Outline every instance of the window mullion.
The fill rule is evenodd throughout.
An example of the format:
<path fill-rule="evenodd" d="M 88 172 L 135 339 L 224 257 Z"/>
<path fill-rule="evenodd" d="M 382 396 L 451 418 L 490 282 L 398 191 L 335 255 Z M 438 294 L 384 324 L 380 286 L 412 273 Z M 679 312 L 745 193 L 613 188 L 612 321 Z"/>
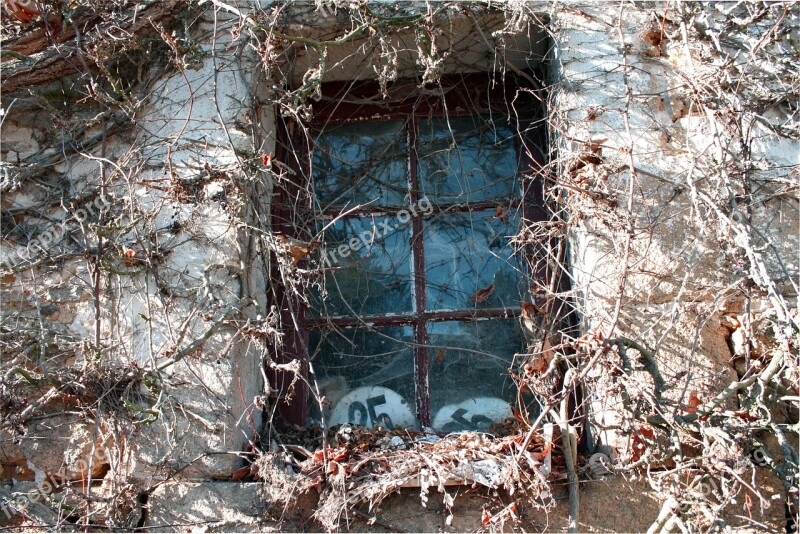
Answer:
<path fill-rule="evenodd" d="M 415 309 L 414 334 L 415 345 L 414 357 L 416 404 L 417 418 L 421 426 L 431 426 L 429 387 L 428 366 L 429 357 L 427 348 L 428 342 L 427 326 L 424 315 L 426 309 L 425 268 L 423 238 L 423 222 L 420 213 L 414 213 L 412 221 L 412 228 L 411 249 L 413 260 Z M 409 153 L 409 199 L 411 206 L 419 206 L 419 188 L 417 144 L 417 124 L 416 117 L 412 114 L 409 121 L 408 139 Z"/>

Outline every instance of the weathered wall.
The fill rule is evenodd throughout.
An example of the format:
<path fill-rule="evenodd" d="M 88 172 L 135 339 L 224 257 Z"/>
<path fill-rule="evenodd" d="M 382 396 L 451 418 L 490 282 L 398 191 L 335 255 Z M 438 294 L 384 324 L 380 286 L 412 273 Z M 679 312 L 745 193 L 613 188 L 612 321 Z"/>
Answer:
<path fill-rule="evenodd" d="M 125 503 L 127 513 L 107 520 L 118 527 L 196 528 L 256 530 L 271 528 L 266 509 L 274 504 L 255 490 L 258 484 L 229 482 L 242 464 L 241 451 L 264 437 L 267 451 L 270 384 L 265 384 L 268 347 L 276 335 L 274 313 L 268 306 L 275 241 L 269 234 L 270 196 L 282 169 L 268 160 L 275 151 L 275 113 L 286 113 L 273 83 L 303 84 L 319 56 L 317 48 L 288 44 L 291 68 L 275 65 L 242 16 L 214 7 L 185 16 L 190 32 L 173 42 L 182 59 L 136 93 L 137 105 L 86 104 L 89 84 L 71 78 L 3 105 L 3 238 L 0 259 L 15 266 L 2 272 L 5 423 L 0 444 L 6 494 L 30 491 L 47 479 L 85 480 L 87 469 L 104 482 L 94 492 Z M 475 25 L 455 8 L 437 41 L 443 52 L 456 47 L 440 72 L 458 71 L 462 63 L 478 70 L 534 67 L 549 44 L 550 126 L 555 152 L 547 186 L 569 243 L 571 288 L 588 346 L 610 332 L 643 346 L 660 371 L 664 408 L 681 415 L 694 398 L 705 404 L 742 376 L 744 352 L 759 372 L 779 353 L 789 366 L 795 356 L 785 351 L 797 323 L 798 169 L 800 150 L 796 112 L 799 13 L 789 5 L 780 21 L 773 14 L 749 22 L 744 7 L 656 3 L 583 5 L 540 3 L 491 16 L 509 33 L 508 54 L 487 55 L 486 34 L 472 47 L 457 38 Z M 623 402 L 651 402 L 654 378 L 635 348 L 630 369 L 612 349 L 587 374 L 592 443 L 620 463 L 631 460 L 630 433 L 642 428 Z M 628 482 L 621 475 L 589 482 L 581 500 L 581 529 L 645 530 L 655 519 L 666 496 L 681 497 L 679 484 Z M 379 47 L 364 55 L 358 40 L 330 49 L 325 81 L 369 77 L 387 60 Z M 318 40 L 342 35 L 337 17 L 308 3 L 305 16 L 282 30 Z M 442 520 L 441 510 L 418 516 L 406 514 L 408 496 L 384 502 L 381 517 L 391 526 L 424 531 Z M 422 68 L 411 31 L 391 42 L 402 51 L 392 62 L 399 73 Z M 558 530 L 568 522 L 566 499 L 548 517 L 524 516 L 525 529 Z M 455 529 L 479 528 L 482 496 L 465 497 Z M 739 474 L 773 496 L 783 492 L 776 476 L 751 466 Z M 774 528 L 783 518 L 783 500 L 763 502 L 754 520 Z M 61 100 L 68 102 L 56 114 L 76 127 L 52 122 L 51 113 Z M 52 502 L 75 500 L 74 492 L 52 493 Z M 791 31 L 778 41 L 768 36 L 779 26 Z M 750 50 L 754 64 L 737 58 L 736 50 Z M 91 202 L 96 208 L 84 218 L 77 211 Z M 730 397 L 724 408 L 742 408 Z M 547 19 L 546 32 L 532 22 Z M 22 262 L 15 250 L 28 245 Z"/>
<path fill-rule="evenodd" d="M 3 261 L 16 264 L 15 272 L 3 277 L 3 313 L 15 315 L 14 323 L 5 322 L 3 335 L 16 337 L 19 353 L 4 353 L 4 369 L 19 366 L 33 373 L 31 384 L 10 402 L 29 407 L 52 386 L 53 398 L 73 389 L 77 407 L 62 398 L 48 399 L 31 414 L 41 420 L 23 427 L 4 426 L 1 455 L 7 482 L 49 478 L 81 479 L 94 452 L 94 477 L 107 477 L 100 492 L 112 495 L 124 488 L 159 498 L 163 482 L 177 476 L 182 480 L 226 480 L 242 463 L 241 454 L 262 430 L 263 344 L 257 336 L 243 337 L 240 327 L 250 322 L 252 332 L 262 329 L 266 319 L 264 269 L 258 258 L 250 258 L 251 236 L 241 223 L 241 205 L 248 202 L 252 213 L 265 218 L 270 184 L 264 174 L 248 167 L 256 154 L 273 151 L 271 110 L 257 111 L 253 98 L 262 84 L 248 58 L 231 57 L 230 22 L 205 14 L 193 24 L 193 62 L 188 61 L 131 98 L 143 98 L 134 116 L 111 115 L 112 121 L 84 119 L 98 111 L 79 102 L 84 85 L 72 78 L 49 89 L 70 106 L 62 115 L 65 121 L 86 121 L 77 140 L 65 125 L 46 122 L 35 98 L 22 97 L 6 108 L 3 136 L 4 172 L 12 177 L 41 161 L 48 163 L 32 182 L 10 186 L 3 195 L 4 231 L 16 232 L 17 242 L 3 241 Z M 65 205 L 58 202 L 61 191 L 68 198 L 96 201 L 88 215 L 79 213 L 80 204 Z M 135 526 L 138 515 L 121 522 L 119 526 Z M 14 246 L 27 246 L 21 258 Z M 37 209 L 44 217 L 24 216 Z M 63 152 L 57 140 L 68 142 Z M 102 260 L 92 260 L 100 248 Z M 78 94 L 65 94 L 64 85 Z"/>

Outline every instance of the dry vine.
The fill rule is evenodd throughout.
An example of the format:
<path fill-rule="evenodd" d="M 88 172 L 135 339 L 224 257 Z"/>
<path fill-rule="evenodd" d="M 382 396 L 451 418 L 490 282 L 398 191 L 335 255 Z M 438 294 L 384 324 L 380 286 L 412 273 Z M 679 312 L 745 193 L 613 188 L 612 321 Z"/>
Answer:
<path fill-rule="evenodd" d="M 719 530 L 731 524 L 768 529 L 753 516 L 773 499 L 756 482 L 758 471 L 767 468 L 783 483 L 787 525 L 796 524 L 798 489 L 798 359 L 797 264 L 790 246 L 780 241 L 781 219 L 798 220 L 798 168 L 772 163 L 763 145 L 800 140 L 799 11 L 793 3 L 710 5 L 706 3 L 620 3 L 612 14 L 575 4 L 454 2 L 375 6 L 365 1 L 283 2 L 248 10 L 222 0 L 189 7 L 185 2 L 72 2 L 58 13 L 45 7 L 41 25 L 21 25 L 3 18 L 3 120 L 26 114 L 48 148 L 11 158 L 4 149 L 2 191 L 34 200 L 3 204 L 2 233 L 6 262 L 3 270 L 2 373 L 3 438 L 10 448 L 19 435 L 35 435 L 37 421 L 68 413 L 91 445 L 116 452 L 77 471 L 69 465 L 47 506 L 30 507 L 28 519 L 52 527 L 141 528 L 148 495 L 192 465 L 175 465 L 166 453 L 152 467 L 164 477 L 145 488 L 130 476 L 129 435 L 157 429 L 174 440 L 185 430 L 180 418 L 203 421 L 180 391 L 190 381 L 212 401 L 225 404 L 190 366 L 209 352 L 227 354 L 237 347 L 261 359 L 266 392 L 241 401 L 252 453 L 236 479 L 262 476 L 272 499 L 286 503 L 302 492 L 320 492 L 315 519 L 329 531 L 372 515 L 385 497 L 412 480 L 420 485 L 423 503 L 431 486 L 453 501 L 443 481 L 455 477 L 496 490 L 503 488 L 481 529 L 499 529 L 527 504 L 548 509 L 556 487 L 566 482 L 570 498 L 570 530 L 578 530 L 580 483 L 607 473 L 644 478 L 665 499 L 652 529 Z M 446 72 L 463 72 L 490 64 L 496 81 L 511 73 L 524 80 L 528 91 L 546 102 L 549 154 L 539 174 L 547 200 L 547 219 L 524 225 L 513 241 L 537 276 L 520 318 L 530 346 L 510 368 L 518 391 L 536 394 L 538 409 L 523 403 L 505 438 L 471 434 L 427 441 L 424 432 L 343 427 L 302 444 L 273 425 L 278 405 L 272 397 L 308 390 L 324 419 L 325 388 L 312 367 L 283 357 L 312 294 L 336 294 L 336 288 L 325 286 L 324 233 L 307 222 L 324 218 L 311 183 L 302 174 L 313 137 L 314 104 L 322 97 L 322 82 L 343 69 L 378 81 L 381 95 L 409 75 L 434 88 Z M 572 65 L 551 57 L 549 78 L 520 70 L 511 58 L 515 38 L 542 27 L 555 47 L 564 39 L 563 12 L 597 22 L 620 53 L 616 84 L 625 92 L 577 117 L 562 106 L 565 95 L 593 82 L 558 78 Z M 685 220 L 695 240 L 653 277 L 671 288 L 650 328 L 636 328 L 652 239 L 671 220 Z M 735 380 L 705 397 L 691 384 L 702 331 L 713 323 L 726 329 Z M 591 281 L 570 267 L 584 234 L 610 235 L 610 253 L 621 266 L 613 280 Z M 661 133 L 678 164 L 670 175 L 637 148 L 647 114 L 667 100 L 673 119 Z M 229 70 L 231 59 L 249 58 L 259 69 L 248 103 L 231 113 L 218 86 L 238 80 Z M 683 374 L 676 372 L 664 346 L 686 316 L 695 331 Z M 299 155 L 295 161 L 279 160 L 269 149 L 262 122 L 269 107 L 285 130 L 283 153 Z M 200 207 L 214 204 L 238 240 L 218 244 L 203 225 Z M 636 84 L 647 66 L 669 75 L 671 85 L 658 104 Z M 217 130 L 198 133 L 189 117 L 207 83 Z M 181 271 L 174 260 L 185 245 L 207 250 L 220 261 Z M 553 446 L 555 466 L 547 481 L 538 470 L 547 448 L 541 432 L 548 421 L 560 430 Z M 598 435 L 619 437 L 606 469 L 588 469 L 588 453 L 601 450 Z M 463 474 L 480 461 L 502 465 L 500 480 Z M 188 86 L 188 102 L 173 102 L 160 84 L 168 78 Z M 186 120 L 148 115 L 158 105 L 168 111 L 190 108 Z M 703 261 L 712 247 L 720 270 L 709 284 Z M 649 26 L 634 32 L 625 17 L 634 12 L 647 18 Z M 58 315 L 71 314 L 87 328 L 78 336 Z M 230 150 L 225 164 L 208 165 L 213 150 Z M 155 205 L 136 196 L 141 189 L 160 192 Z M 193 76 L 209 60 L 213 65 L 212 80 Z M 78 317 L 76 302 L 90 302 L 90 317 Z M 446 32 L 453 19 L 463 22 L 457 39 Z M 595 305 L 599 285 L 607 285 L 602 311 Z M 236 247 L 239 261 L 229 262 L 224 246 Z M 276 207 L 268 199 L 278 191 L 289 192 Z M 257 428 L 252 414 L 264 410 L 264 428 Z M 276 228 L 277 224 L 304 238 L 288 238 Z M 24 465 L 3 465 L 33 478 Z M 453 51 L 478 50 L 480 60 Z M 143 348 L 131 341 L 134 332 L 146 341 Z"/>

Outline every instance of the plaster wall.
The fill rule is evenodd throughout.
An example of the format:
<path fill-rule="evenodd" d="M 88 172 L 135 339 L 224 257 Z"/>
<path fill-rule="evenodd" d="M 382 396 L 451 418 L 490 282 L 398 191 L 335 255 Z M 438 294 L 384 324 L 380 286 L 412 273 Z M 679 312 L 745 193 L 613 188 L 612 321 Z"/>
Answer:
<path fill-rule="evenodd" d="M 200 60 L 157 83 L 136 120 L 139 134 L 111 136 L 103 154 L 94 148 L 91 158 L 68 157 L 51 167 L 61 183 L 75 196 L 92 194 L 106 175 L 105 198 L 132 206 L 129 220 L 147 218 L 135 233 L 115 230 L 113 247 L 149 255 L 160 276 L 109 276 L 100 297 L 99 336 L 115 343 L 113 366 L 155 369 L 215 327 L 205 343 L 165 368 L 162 382 L 155 386 L 141 385 L 141 408 L 155 409 L 157 417 L 126 431 L 54 414 L 51 421 L 23 436 L 3 435 L 0 460 L 9 479 L 25 481 L 67 470 L 77 477 L 76 460 L 98 447 L 113 451 L 114 476 L 153 491 L 146 526 L 180 525 L 189 528 L 210 520 L 217 529 L 264 530 L 263 503 L 252 485 L 225 482 L 241 464 L 239 453 L 262 429 L 262 405 L 270 386 L 264 383 L 264 348 L 255 341 L 235 336 L 225 323 L 229 309 L 236 308 L 256 326 L 267 317 L 265 266 L 255 257 L 249 231 L 230 216 L 232 209 L 245 203 L 258 220 L 268 221 L 272 175 L 259 166 L 262 155 L 274 153 L 276 130 L 272 107 L 259 105 L 259 91 L 270 92 L 253 53 L 231 56 L 233 41 L 206 16 L 196 32 Z M 616 318 L 620 332 L 651 347 L 669 386 L 663 394 L 680 407 L 691 391 L 708 400 L 734 380 L 735 332 L 725 326 L 725 316 L 743 317 L 743 298 L 733 287 L 747 274 L 729 236 L 735 226 L 711 225 L 697 195 L 736 195 L 708 162 L 734 159 L 739 140 L 724 118 L 691 107 L 686 79 L 699 80 L 711 66 L 704 63 L 693 42 L 650 43 L 646 34 L 653 22 L 653 9 L 630 8 L 619 18 L 616 5 L 574 6 L 569 2 L 548 12 L 553 36 L 549 68 L 557 87 L 553 99 L 559 157 L 569 160 L 592 150 L 603 162 L 558 177 L 578 188 L 561 200 L 578 207 L 570 232 L 572 288 L 580 304 L 583 331 L 606 327 Z M 57 267 L 21 272 L 3 279 L 4 310 L 24 311 L 31 320 L 46 322 L 59 338 L 73 342 L 98 335 L 98 315 L 86 258 L 69 254 Z M 760 245 L 782 261 L 766 264 L 789 308 L 796 310 L 798 202 L 796 195 L 776 191 L 763 203 L 752 206 L 752 225 L 764 236 Z M 752 173 L 797 183 L 800 147 L 797 136 L 779 136 L 762 121 L 750 119 Z M 22 163 L 55 147 L 48 125 L 31 125 L 28 117 L 11 109 L 3 126 L 3 160 Z M 640 510 L 604 523 L 599 489 L 587 489 L 584 525 L 634 531 L 646 528 L 657 514 L 657 504 L 617 479 L 615 492 L 630 492 L 632 500 L 608 505 L 627 508 L 633 500 Z M 523 69 L 546 56 L 544 35 L 527 29 L 514 36 L 511 58 L 488 57 L 481 68 L 496 68 L 505 61 Z M 331 51 L 326 81 L 372 76 L 373 70 L 351 58 L 357 44 Z M 3 195 L 2 209 L 20 212 L 42 201 L 43 189 L 24 186 Z M 615 422 L 615 394 L 598 387 L 593 402 L 595 423 Z M 598 430 L 598 445 L 615 455 L 626 455 L 627 437 Z M 438 41 L 443 51 L 472 21 L 457 16 Z M 399 515 L 390 502 L 385 506 L 388 520 L 412 529 L 432 520 Z M 772 316 L 767 292 L 755 292 L 750 303 L 760 321 Z M 93 365 L 87 353 L 75 360 L 43 357 L 42 368 Z M 533 517 L 532 528 L 559 528 L 566 520 L 560 503 L 551 521 Z M 70 218 L 70 210 L 54 210 L 51 222 L 27 219 L 26 224 L 41 229 Z M 114 163 L 132 155 L 143 158 L 135 172 L 118 170 Z M 399 60 L 400 72 L 418 67 L 411 44 Z M 479 527 L 479 511 L 463 509 L 463 530 Z M 294 72 L 303 72 L 318 59 L 300 53 Z M 484 54 L 486 50 L 455 52 L 444 69 L 456 69 L 464 53 Z M 325 35 L 325 21 L 299 25 Z M 7 261 L 15 253 L 12 244 L 2 242 L 0 252 Z M 768 111 L 777 123 L 784 119 L 780 106 Z M 223 29 L 239 22 L 219 15 Z M 781 515 L 767 506 L 765 522 Z M 629 223 L 637 232 L 627 245 Z M 580 190 L 592 191 L 591 202 Z M 122 262 L 116 268 L 136 270 Z"/>

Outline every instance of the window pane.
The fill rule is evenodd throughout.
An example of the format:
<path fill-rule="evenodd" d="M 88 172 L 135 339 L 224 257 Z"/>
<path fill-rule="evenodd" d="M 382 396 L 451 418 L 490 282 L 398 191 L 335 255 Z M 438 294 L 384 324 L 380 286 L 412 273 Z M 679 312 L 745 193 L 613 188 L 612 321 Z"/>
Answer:
<path fill-rule="evenodd" d="M 415 425 L 414 387 L 414 357 L 412 348 L 413 330 L 411 326 L 377 328 L 355 328 L 332 331 L 315 330 L 311 332 L 309 350 L 322 394 L 327 398 L 326 418 L 330 424 L 340 424 L 347 421 L 372 427 L 376 419 L 385 422 L 383 415 L 387 415 L 393 424 L 405 427 Z M 312 401 L 312 418 L 319 419 L 319 411 Z"/>
<path fill-rule="evenodd" d="M 419 152 L 420 186 L 422 193 L 435 203 L 444 204 L 483 201 L 518 196 L 520 188 L 517 176 L 517 154 L 514 142 L 514 132 L 495 115 L 494 122 L 483 116 L 464 117 L 441 117 L 422 120 L 419 125 Z"/>
<path fill-rule="evenodd" d="M 324 299 L 318 292 L 314 297 L 313 308 L 315 312 L 331 315 L 367 315 L 412 312 L 412 290 L 410 244 L 410 224 L 400 224 L 396 217 L 375 216 L 339 220 L 325 231 L 325 249 L 323 253 L 327 259 L 325 283 L 328 297 Z"/>
<path fill-rule="evenodd" d="M 516 391 L 514 384 L 508 373 L 514 354 L 524 349 L 522 335 L 517 318 L 480 320 L 471 322 L 448 321 L 428 324 L 430 368 L 429 375 L 432 420 L 434 428 L 441 431 L 476 430 L 487 430 L 489 425 L 511 416 L 510 403 L 515 401 Z"/>
<path fill-rule="evenodd" d="M 498 218 L 496 210 L 467 213 L 443 213 L 424 223 L 424 243 L 427 308 L 431 310 L 478 308 L 519 308 L 522 291 L 521 263 L 509 243 L 509 238 L 517 233 L 519 216 L 504 208 L 504 214 Z"/>
<path fill-rule="evenodd" d="M 316 139 L 313 153 L 314 183 L 316 197 L 324 211 L 334 206 L 354 206 L 359 204 L 373 206 L 397 206 L 402 205 L 408 189 L 408 160 L 406 134 L 403 121 L 386 121 L 384 122 L 349 123 L 327 127 Z"/>

